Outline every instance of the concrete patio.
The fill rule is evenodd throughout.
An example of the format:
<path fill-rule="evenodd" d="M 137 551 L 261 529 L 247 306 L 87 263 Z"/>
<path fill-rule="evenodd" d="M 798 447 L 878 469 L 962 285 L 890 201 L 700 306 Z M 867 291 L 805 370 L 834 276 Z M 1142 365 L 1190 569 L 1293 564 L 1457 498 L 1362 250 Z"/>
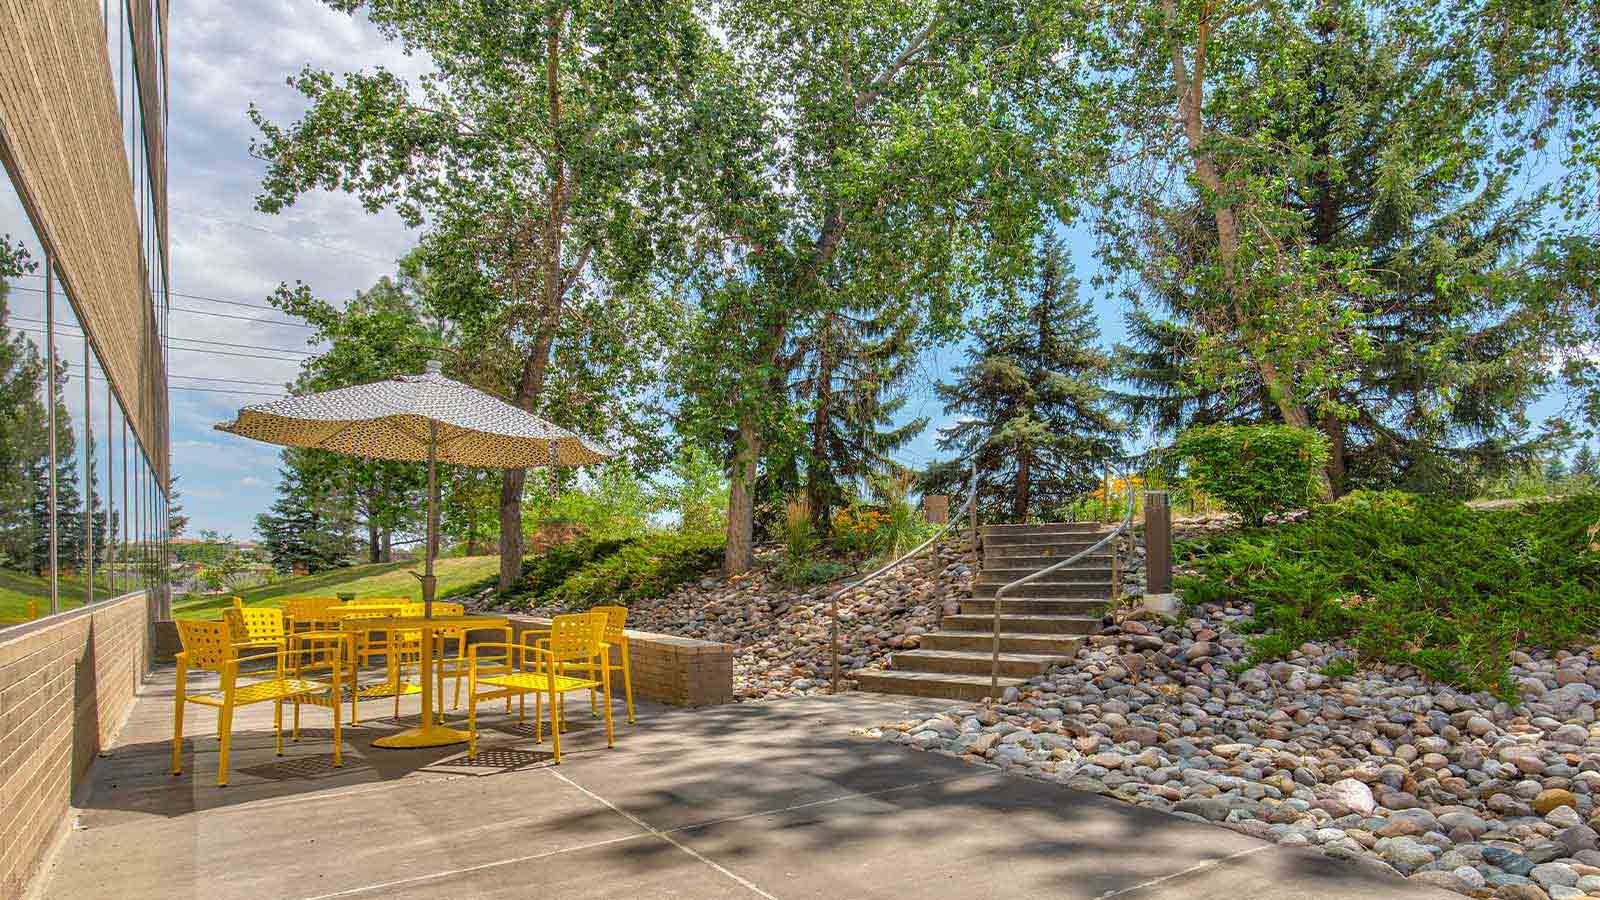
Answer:
<path fill-rule="evenodd" d="M 613 752 L 577 697 L 569 702 L 575 721 L 560 768 L 548 764 L 549 743 L 533 746 L 530 728 L 496 715 L 486 721 L 481 758 L 470 765 L 459 750 L 391 751 L 372 749 L 369 740 L 398 726 L 378 718 L 345 732 L 345 767 L 332 768 L 325 709 L 306 708 L 307 737 L 279 759 L 272 752 L 270 703 L 242 710 L 236 725 L 231 786 L 215 787 L 216 744 L 211 713 L 192 706 L 184 776 L 167 774 L 173 672 L 168 668 L 153 675 L 112 750 L 96 763 L 73 830 L 35 883 L 34 895 L 53 898 L 226 898 L 320 900 L 348 897 L 882 897 L 1257 898 L 1452 898 L 1351 863 L 1284 849 L 1235 833 L 850 734 L 853 728 L 943 704 L 861 693 L 689 710 L 641 704 L 639 725 L 623 728 Z M 363 716 L 387 716 L 389 700 L 364 703 Z"/>

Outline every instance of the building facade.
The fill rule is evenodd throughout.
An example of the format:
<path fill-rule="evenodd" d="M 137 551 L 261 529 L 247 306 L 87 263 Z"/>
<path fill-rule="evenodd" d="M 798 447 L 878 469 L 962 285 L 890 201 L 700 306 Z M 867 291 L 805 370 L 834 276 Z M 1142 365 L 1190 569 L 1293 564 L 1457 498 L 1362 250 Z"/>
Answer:
<path fill-rule="evenodd" d="M 0 5 L 0 155 L 7 177 L 0 205 L 0 470 L 0 628 L 148 589 L 150 618 L 171 617 L 165 590 L 171 489 L 166 337 L 169 312 L 167 173 L 168 80 L 167 69 L 168 0 L 21 0 Z"/>

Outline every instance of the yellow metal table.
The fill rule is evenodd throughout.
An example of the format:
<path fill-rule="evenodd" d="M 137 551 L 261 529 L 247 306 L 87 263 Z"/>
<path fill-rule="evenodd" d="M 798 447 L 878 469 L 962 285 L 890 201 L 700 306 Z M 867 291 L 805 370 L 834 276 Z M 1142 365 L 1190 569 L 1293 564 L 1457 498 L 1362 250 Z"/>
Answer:
<path fill-rule="evenodd" d="M 374 740 L 373 746 L 393 749 L 443 746 L 468 742 L 469 732 L 446 727 L 434 721 L 433 645 L 436 629 L 467 630 L 494 628 L 503 628 L 509 623 L 505 616 L 471 614 L 471 615 L 423 617 L 419 616 L 400 616 L 363 620 L 363 626 L 374 630 L 419 631 L 421 647 L 421 717 L 419 727 Z"/>

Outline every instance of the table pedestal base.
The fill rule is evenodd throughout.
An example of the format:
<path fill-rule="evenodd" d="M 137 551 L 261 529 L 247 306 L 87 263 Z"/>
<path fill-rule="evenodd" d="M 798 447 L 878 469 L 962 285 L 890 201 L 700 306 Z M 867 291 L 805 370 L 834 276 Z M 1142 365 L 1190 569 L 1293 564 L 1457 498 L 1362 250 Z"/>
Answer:
<path fill-rule="evenodd" d="M 396 734 L 376 739 L 372 742 L 372 746 L 390 749 L 403 749 L 445 746 L 466 743 L 469 739 L 469 732 L 438 725 L 431 725 L 427 727 L 410 729 Z"/>

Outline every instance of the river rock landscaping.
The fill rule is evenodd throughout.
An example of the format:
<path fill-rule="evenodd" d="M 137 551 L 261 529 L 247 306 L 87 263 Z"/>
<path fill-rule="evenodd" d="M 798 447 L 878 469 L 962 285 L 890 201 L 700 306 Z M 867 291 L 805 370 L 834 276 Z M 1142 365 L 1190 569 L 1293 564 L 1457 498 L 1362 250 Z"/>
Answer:
<path fill-rule="evenodd" d="M 776 552 L 761 553 L 757 569 L 736 577 L 710 576 L 683 584 L 663 597 L 639 600 L 631 604 L 629 626 L 637 629 L 732 644 L 737 648 L 734 665 L 735 698 L 741 700 L 765 700 L 827 691 L 830 685 L 829 612 L 826 597 L 850 579 L 803 589 L 787 588 L 775 575 Z M 973 577 L 970 542 L 952 539 L 940 542 L 933 551 L 840 598 L 840 666 L 847 688 L 855 686 L 848 673 L 865 668 L 881 668 L 893 651 L 918 647 L 921 635 L 936 629 L 943 607 L 971 594 Z M 550 615 L 566 611 L 559 607 L 532 608 L 533 614 Z"/>
<path fill-rule="evenodd" d="M 1181 621 L 1165 622 L 1140 611 L 1118 619 L 1084 645 L 1072 662 L 1007 693 L 995 707 L 960 705 L 924 721 L 879 724 L 868 735 L 1211 822 L 1286 845 L 1315 847 L 1332 856 L 1361 859 L 1416 881 L 1479 897 L 1548 898 L 1600 897 L 1600 733 L 1595 714 L 1600 695 L 1600 645 L 1549 654 L 1511 653 L 1510 671 L 1520 697 L 1517 703 L 1450 688 L 1397 664 L 1355 670 L 1350 649 L 1338 641 L 1302 644 L 1281 659 L 1241 669 L 1248 655 L 1246 636 L 1236 628 L 1254 612 L 1246 602 L 1202 603 Z"/>

